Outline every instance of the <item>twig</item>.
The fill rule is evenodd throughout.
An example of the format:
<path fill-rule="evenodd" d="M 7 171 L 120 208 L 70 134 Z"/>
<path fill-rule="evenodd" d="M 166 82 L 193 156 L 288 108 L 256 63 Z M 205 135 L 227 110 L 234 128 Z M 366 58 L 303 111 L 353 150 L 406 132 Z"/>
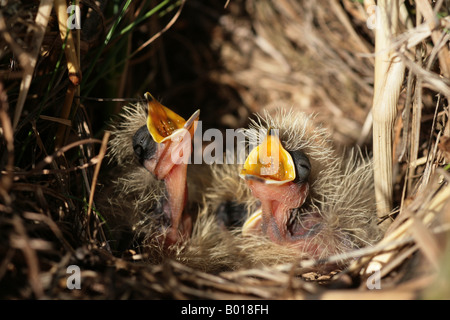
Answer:
<path fill-rule="evenodd" d="M 29 53 L 25 51 L 15 43 L 10 35 L 6 32 L 7 28 L 2 14 L 0 12 L 0 29 L 4 35 L 4 38 L 18 57 L 24 70 L 22 81 L 20 86 L 20 90 L 13 121 L 13 130 L 17 127 L 28 92 L 30 87 L 32 78 L 43 40 L 53 5 L 53 0 L 41 0 L 35 21 L 35 34 L 33 40 L 33 50 Z"/>
<path fill-rule="evenodd" d="M 43 169 L 48 164 L 52 163 L 53 159 L 60 156 L 64 153 L 72 148 L 83 144 L 92 143 L 101 143 L 101 141 L 97 139 L 83 139 L 85 140 L 80 140 L 72 143 L 61 148 L 54 152 L 51 156 L 47 156 L 37 165 L 36 166 L 34 170 L 38 171 Z"/>
<path fill-rule="evenodd" d="M 55 10 L 58 18 L 60 37 L 65 46 L 65 54 L 67 62 L 68 73 L 70 81 L 62 109 L 60 118 L 68 119 L 71 112 L 73 99 L 81 82 L 81 71 L 79 63 L 79 59 L 73 38 L 72 31 L 67 24 L 69 19 L 67 12 L 68 8 L 65 0 L 55 0 Z M 67 132 L 67 127 L 61 124 L 58 129 L 56 136 L 55 149 L 60 148 L 64 143 Z"/>
<path fill-rule="evenodd" d="M 70 82 L 68 86 L 61 113 L 60 118 L 64 120 L 70 121 L 69 118 L 72 104 L 77 88 L 74 84 Z M 66 139 L 67 131 L 69 127 L 65 125 L 67 124 L 60 123 L 56 135 L 55 146 L 55 150 L 59 149 L 64 143 Z"/>
<path fill-rule="evenodd" d="M 397 104 L 403 80 L 405 67 L 403 62 L 391 48 L 392 38 L 397 34 L 399 21 L 399 7 L 397 1 L 387 0 L 380 0 L 378 4 L 380 19 L 381 23 L 376 30 L 376 40 L 375 49 L 376 53 L 375 64 L 375 72 L 374 95 L 372 111 L 373 115 L 373 143 L 374 165 L 375 192 L 377 203 L 377 213 L 380 218 L 387 215 L 392 209 L 393 185 L 393 176 L 392 167 L 393 163 L 392 146 L 392 135 L 394 122 L 396 118 L 397 108 Z M 391 220 L 387 218 L 381 226 L 386 229 Z"/>
<path fill-rule="evenodd" d="M 65 52 L 67 63 L 69 78 L 72 83 L 76 86 L 80 85 L 81 79 L 81 72 L 80 67 L 78 63 L 78 59 L 72 32 L 67 23 L 69 19 L 67 11 L 68 10 L 67 5 L 65 0 L 54 0 L 55 6 L 55 10 L 58 18 L 60 37 L 63 43 L 65 43 Z"/>
<path fill-rule="evenodd" d="M 431 32 L 431 38 L 433 42 L 436 47 L 439 43 L 441 38 L 441 32 L 435 28 L 439 27 L 438 26 L 438 21 L 434 12 L 429 2 L 425 0 L 416 0 L 416 7 L 418 11 L 420 11 L 423 16 L 428 24 L 430 28 Z M 450 78 L 450 53 L 448 47 L 444 46 L 439 50 L 438 57 L 441 70 L 445 78 Z"/>
<path fill-rule="evenodd" d="M 9 191 L 13 183 L 13 176 L 12 172 L 14 168 L 14 143 L 13 130 L 10 119 L 8 115 L 8 107 L 9 109 L 6 92 L 3 89 L 3 85 L 4 84 L 0 83 L 0 119 L 1 127 L 3 130 L 3 136 L 5 140 L 7 153 L 3 155 L 7 157 L 7 162 L 5 168 L 7 174 L 3 175 L 0 181 L 0 192 L 7 206 L 11 203 L 11 198 L 9 195 Z"/>
<path fill-rule="evenodd" d="M 94 197 L 95 190 L 97 183 L 98 176 L 99 174 L 102 161 L 106 153 L 107 145 L 107 143 L 109 139 L 111 133 L 107 130 L 104 135 L 98 157 L 99 157 L 99 161 L 97 163 L 95 168 L 90 191 L 88 208 L 87 215 L 87 224 L 89 238 L 91 235 L 89 230 L 90 226 L 89 228 L 90 222 L 89 224 Z"/>
<path fill-rule="evenodd" d="M 172 26 L 176 21 L 180 15 L 186 1 L 187 0 L 182 0 L 180 6 L 178 10 L 174 16 L 164 28 L 154 35 L 148 40 L 144 43 L 136 50 L 130 55 L 128 59 L 130 59 L 161 36 L 164 33 L 172 27 Z"/>
<path fill-rule="evenodd" d="M 15 171 L 11 172 L 16 176 L 20 176 L 25 177 L 36 175 L 49 175 L 53 174 L 58 175 L 58 174 L 72 172 L 85 169 L 91 166 L 96 165 L 99 161 L 99 160 L 98 156 L 95 156 L 88 162 L 78 166 L 74 166 L 69 168 L 59 169 L 46 169 L 38 170 L 34 169 L 29 171 L 23 172 Z M 7 174 L 6 170 L 0 172 L 2 174 Z"/>
<path fill-rule="evenodd" d="M 450 197 L 450 186 L 445 186 L 435 194 L 432 192 L 425 196 L 429 197 L 429 202 L 425 202 L 423 198 L 416 198 L 414 202 L 404 211 L 404 214 L 395 221 L 396 228 L 391 228 L 377 246 L 389 245 L 390 243 L 398 241 L 406 241 L 409 237 L 413 237 L 416 242 L 417 235 L 412 232 L 415 217 L 416 218 L 420 218 L 420 222 L 426 226 L 429 226 L 432 221 L 436 218 L 437 213 L 439 213 L 447 202 Z M 371 259 L 367 270 L 371 270 L 385 264 L 393 257 L 396 252 L 388 252 L 376 256 Z M 424 206 L 420 211 L 421 214 L 412 215 L 416 205 Z M 428 255 L 434 264 L 435 260 L 436 254 Z M 429 241 L 427 239 L 423 241 Z"/>
<path fill-rule="evenodd" d="M 49 217 L 45 215 L 40 213 L 28 212 L 24 212 L 24 218 L 36 221 L 41 221 L 46 224 L 47 224 L 50 229 L 63 245 L 67 251 L 68 251 L 72 254 L 75 254 L 75 251 L 70 244 L 66 239 L 57 224 Z"/>
<path fill-rule="evenodd" d="M 39 276 L 40 271 L 38 258 L 35 250 L 31 247 L 29 238 L 27 234 L 24 226 L 22 221 L 20 217 L 15 214 L 12 219 L 12 223 L 20 241 L 16 241 L 12 245 L 21 250 L 26 260 L 28 267 L 28 277 L 30 285 L 35 295 L 38 299 L 43 297 L 44 295 L 42 284 L 40 281 Z"/>

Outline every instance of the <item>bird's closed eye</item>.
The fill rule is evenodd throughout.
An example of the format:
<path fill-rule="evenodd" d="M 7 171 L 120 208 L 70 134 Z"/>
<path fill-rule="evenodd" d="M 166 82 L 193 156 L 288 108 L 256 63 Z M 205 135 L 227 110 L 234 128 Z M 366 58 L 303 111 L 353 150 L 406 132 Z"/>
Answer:
<path fill-rule="evenodd" d="M 295 151 L 290 151 L 290 153 L 293 159 L 293 161 L 295 165 L 296 175 L 296 179 L 294 179 L 298 182 L 305 182 L 308 180 L 311 170 L 311 165 L 309 159 L 304 152 L 303 152 L 299 150 Z"/>
<path fill-rule="evenodd" d="M 156 151 L 156 143 L 153 139 L 148 130 L 146 124 L 139 129 L 137 131 L 133 137 L 133 149 L 141 164 L 144 160 L 151 159 L 154 155 Z"/>

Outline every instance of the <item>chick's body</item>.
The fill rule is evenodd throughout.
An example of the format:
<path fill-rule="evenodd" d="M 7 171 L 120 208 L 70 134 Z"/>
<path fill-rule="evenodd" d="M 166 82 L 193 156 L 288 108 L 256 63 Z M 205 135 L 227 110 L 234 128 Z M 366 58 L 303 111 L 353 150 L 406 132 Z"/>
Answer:
<path fill-rule="evenodd" d="M 146 122 L 147 116 L 145 105 L 125 107 L 120 120 L 113 127 L 113 137 L 110 143 L 110 156 L 116 166 L 113 183 L 108 186 L 111 190 L 108 197 L 110 220 L 115 226 L 125 226 L 137 242 L 151 257 L 151 262 L 159 262 L 165 258 L 172 258 L 203 271 L 216 272 L 293 262 L 303 258 L 319 259 L 375 243 L 382 236 L 377 224 L 372 177 L 372 164 L 356 150 L 346 156 L 339 156 L 333 149 L 328 132 L 323 128 L 313 123 L 312 117 L 296 111 L 281 111 L 273 115 L 266 113 L 258 117 L 244 133 L 253 146 L 263 139 L 269 129 L 276 129 L 282 146 L 290 153 L 295 161 L 301 158 L 308 171 L 301 185 L 308 185 L 307 193 L 304 188 L 297 189 L 305 195 L 298 207 L 283 206 L 285 202 L 293 202 L 288 197 L 271 200 L 269 206 L 264 206 L 265 199 L 249 185 L 258 180 L 244 180 L 239 176 L 243 165 L 238 163 L 219 165 L 188 165 L 187 176 L 188 196 L 185 209 L 193 218 L 192 232 L 168 250 L 158 240 L 170 224 L 163 208 L 167 200 L 167 192 L 164 182 L 157 179 L 137 160 L 132 141 L 135 134 Z M 259 212 L 276 207 L 275 212 L 264 212 L 276 218 L 271 222 L 273 233 L 263 219 L 253 219 Z M 277 191 L 277 185 L 270 185 L 274 195 Z M 297 175 L 303 169 L 298 166 Z M 268 190 L 265 185 L 261 185 L 261 189 Z"/>
<path fill-rule="evenodd" d="M 139 250 L 149 263 L 155 264 L 160 263 L 166 259 L 173 259 L 195 269 L 210 272 L 217 272 L 250 266 L 241 251 L 236 237 L 219 223 L 206 205 L 207 191 L 212 189 L 212 169 L 209 165 L 187 164 L 187 199 L 184 210 L 192 217 L 192 230 L 188 236 L 166 248 L 163 244 L 165 231 L 171 224 L 169 217 L 165 214 L 164 209 L 168 199 L 167 191 L 164 181 L 159 180 L 140 163 L 133 147 L 133 139 L 138 131 L 146 124 L 147 118 L 146 106 L 142 104 L 126 106 L 123 112 L 112 127 L 113 136 L 109 145 L 109 156 L 114 167 L 112 175 L 102 194 L 100 201 L 102 214 L 106 216 L 106 222 L 112 230 L 112 238 L 118 248 L 119 253 L 124 250 L 129 249 Z"/>
<path fill-rule="evenodd" d="M 314 124 L 312 117 L 301 112 L 284 110 L 272 115 L 265 113 L 257 118 L 245 132 L 251 146 L 255 146 L 263 140 L 268 131 L 276 129 L 283 148 L 292 155 L 295 163 L 298 152 L 308 159 L 308 171 L 307 180 L 300 183 L 293 181 L 294 188 L 288 189 L 284 185 L 261 183 L 260 177 L 248 176 L 239 180 L 239 165 L 231 165 L 215 168 L 213 186 L 218 186 L 208 194 L 211 211 L 220 212 L 227 203 L 243 210 L 241 222 L 247 219 L 241 231 L 239 245 L 247 255 L 248 260 L 263 264 L 269 264 L 294 261 L 303 258 L 320 259 L 373 244 L 381 238 L 381 232 L 377 225 L 377 220 L 373 187 L 372 162 L 364 158 L 357 149 L 344 156 L 337 155 L 332 146 L 327 130 Z M 293 190 L 304 195 L 300 202 L 293 201 L 294 196 L 287 190 Z"/>
<path fill-rule="evenodd" d="M 164 238 L 172 222 L 167 210 L 169 196 L 165 181 L 158 178 L 140 163 L 134 149 L 133 140 L 136 140 L 136 134 L 141 128 L 146 126 L 147 117 L 146 105 L 141 104 L 125 107 L 123 112 L 112 127 L 113 136 L 109 145 L 109 156 L 115 167 L 112 174 L 111 182 L 104 193 L 107 194 L 107 221 L 111 224 L 112 228 L 128 232 L 117 232 L 114 237 L 121 237 L 127 233 L 141 246 L 154 254 L 163 255 L 167 254 L 164 249 Z M 194 219 L 199 207 L 201 200 L 194 186 L 187 194 L 187 199 L 184 210 Z M 192 168 L 188 168 L 186 180 L 189 184 L 194 179 L 197 185 L 204 182 L 199 174 L 191 174 Z M 191 231 L 186 231 L 188 238 Z"/>

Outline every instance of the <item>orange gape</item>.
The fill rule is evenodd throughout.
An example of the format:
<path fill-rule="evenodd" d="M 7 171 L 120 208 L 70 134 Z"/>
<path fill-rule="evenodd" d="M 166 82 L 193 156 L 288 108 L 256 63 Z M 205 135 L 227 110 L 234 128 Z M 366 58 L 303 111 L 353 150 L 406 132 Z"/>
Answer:
<path fill-rule="evenodd" d="M 183 128 L 186 123 L 186 120 L 177 114 L 161 104 L 156 100 L 155 100 L 151 94 L 147 92 L 145 96 L 148 102 L 148 112 L 147 127 L 155 142 L 160 143 L 166 140 L 170 136 L 177 130 Z"/>
<path fill-rule="evenodd" d="M 292 157 L 283 147 L 278 136 L 273 135 L 273 131 L 269 129 L 265 140 L 258 146 L 251 151 L 245 162 L 240 174 L 241 177 L 250 176 L 255 176 L 265 180 L 265 183 L 270 184 L 283 184 L 294 180 L 296 176 L 294 163 Z"/>
<path fill-rule="evenodd" d="M 291 155 L 283 146 L 278 136 L 274 135 L 273 130 L 269 129 L 263 142 L 252 150 L 247 158 L 241 171 L 240 176 L 245 180 L 253 195 L 260 200 L 261 205 L 260 209 L 251 215 L 244 224 L 242 230 L 243 234 L 255 233 L 259 233 L 264 235 L 274 242 L 281 244 L 295 244 L 304 241 L 304 236 L 308 234 L 307 230 L 297 228 L 294 233 L 288 227 L 290 218 L 291 210 L 301 207 L 304 203 L 309 193 L 309 185 L 307 181 L 295 181 L 296 177 L 296 166 Z M 318 223 L 314 221 L 307 224 L 313 227 Z"/>

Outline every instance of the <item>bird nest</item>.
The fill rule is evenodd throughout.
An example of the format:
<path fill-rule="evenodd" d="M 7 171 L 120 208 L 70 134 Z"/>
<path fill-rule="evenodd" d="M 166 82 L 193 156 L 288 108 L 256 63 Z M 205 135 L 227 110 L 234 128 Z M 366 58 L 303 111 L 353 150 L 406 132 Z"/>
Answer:
<path fill-rule="evenodd" d="M 294 263 L 212 272 L 194 268 L 172 259 L 152 263 L 144 254 L 128 249 L 118 253 L 112 251 L 108 222 L 95 203 L 96 190 L 114 169 L 104 160 L 108 137 L 104 126 L 127 102 L 101 98 L 137 97 L 147 90 L 164 96 L 166 105 L 200 107 L 204 125 L 220 129 L 245 127 L 254 112 L 287 106 L 311 113 L 330 130 L 338 148 L 357 145 L 370 150 L 374 88 L 376 4 L 369 1 L 252 1 L 216 1 L 206 4 L 196 0 L 172 1 L 150 4 L 145 1 L 126 1 L 117 9 L 106 1 L 80 1 L 82 28 L 63 33 L 58 27 L 58 22 L 67 21 L 67 2 L 58 0 L 34 2 L 3 1 L 0 16 L 1 65 L 0 110 L 1 133 L 0 236 L 0 297 L 6 299 L 272 299 L 449 298 L 450 264 L 449 207 L 450 192 L 448 168 L 450 131 L 448 104 L 450 94 L 449 67 L 449 8 L 447 2 L 407 1 L 401 8 L 399 16 L 401 31 L 395 37 L 393 47 L 406 66 L 393 132 L 393 212 L 382 219 L 390 222 L 382 240 L 377 244 L 318 261 L 300 260 Z M 69 278 L 79 270 L 81 278 L 80 288 Z M 346 261 L 344 268 L 329 268 L 337 261 Z"/>

